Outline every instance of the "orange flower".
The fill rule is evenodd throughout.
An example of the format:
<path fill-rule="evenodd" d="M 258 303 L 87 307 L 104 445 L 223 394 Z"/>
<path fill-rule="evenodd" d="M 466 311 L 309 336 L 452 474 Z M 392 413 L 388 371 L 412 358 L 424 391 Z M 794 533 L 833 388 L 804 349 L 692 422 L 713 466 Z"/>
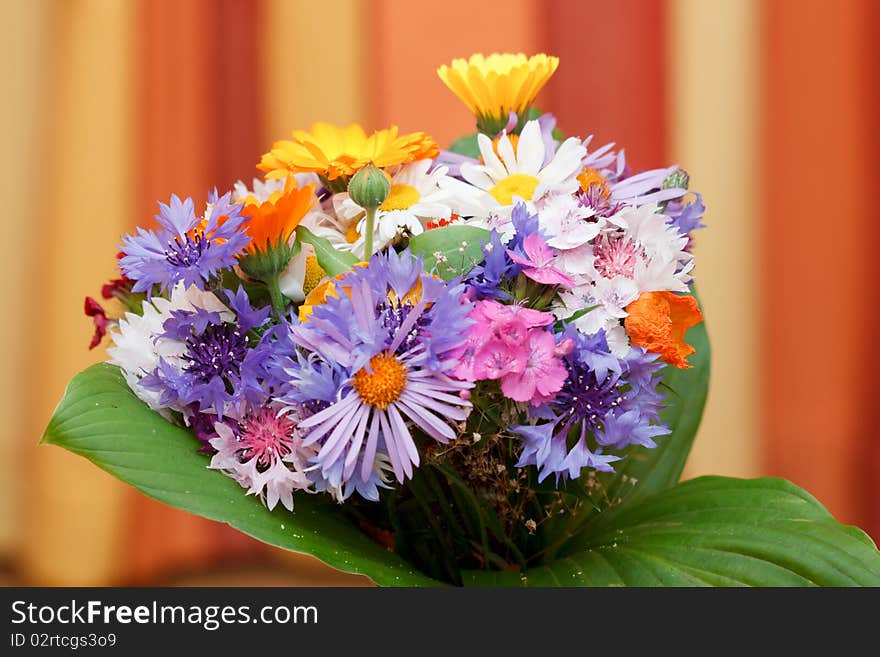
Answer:
<path fill-rule="evenodd" d="M 263 155 L 258 168 L 266 173 L 267 178 L 280 178 L 290 173 L 313 172 L 330 181 L 340 178 L 347 178 L 369 163 L 381 168 L 407 163 L 417 160 L 436 157 L 439 153 L 439 147 L 431 137 L 423 132 L 418 132 L 400 135 L 397 126 L 375 131 L 368 136 L 360 125 L 339 126 L 321 122 L 313 124 L 311 131 L 293 130 L 293 140 L 276 141 L 269 152 Z"/>
<path fill-rule="evenodd" d="M 261 203 L 252 195 L 242 200 L 245 204 L 242 214 L 248 217 L 247 230 L 252 239 L 246 248 L 248 253 L 266 252 L 269 248 L 281 242 L 286 244 L 293 232 L 314 204 L 314 184 L 298 187 L 292 176 L 287 179 L 283 191 L 274 192 L 267 200 Z"/>
<path fill-rule="evenodd" d="M 701 322 L 703 318 L 695 298 L 691 296 L 682 296 L 664 291 L 643 293 L 625 309 L 629 315 L 625 320 L 625 327 L 633 345 L 644 347 L 647 351 L 660 354 L 662 360 L 671 365 L 681 368 L 689 368 L 686 356 L 695 353 L 695 349 L 684 341 L 687 329 Z"/>
<path fill-rule="evenodd" d="M 600 198 L 605 199 L 611 196 L 608 187 L 607 182 L 603 176 L 596 169 L 585 167 L 577 177 L 581 188 L 585 192 L 589 192 L 591 186 L 595 186 L 599 193 Z"/>

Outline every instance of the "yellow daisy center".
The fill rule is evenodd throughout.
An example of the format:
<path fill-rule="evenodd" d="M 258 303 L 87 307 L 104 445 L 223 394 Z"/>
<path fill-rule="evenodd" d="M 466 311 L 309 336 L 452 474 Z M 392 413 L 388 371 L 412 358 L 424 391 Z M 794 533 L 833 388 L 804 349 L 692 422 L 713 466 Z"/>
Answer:
<path fill-rule="evenodd" d="M 515 195 L 525 200 L 532 200 L 534 193 L 539 181 L 536 177 L 526 174 L 511 174 L 499 182 L 487 191 L 502 205 L 510 205 L 513 201 L 513 196 Z"/>
<path fill-rule="evenodd" d="M 384 410 L 393 402 L 399 398 L 405 388 L 407 380 L 407 368 L 393 355 L 386 351 L 371 358 L 369 368 L 364 367 L 355 374 L 352 381 L 355 390 L 363 402 Z"/>
<path fill-rule="evenodd" d="M 327 275 L 326 271 L 319 265 L 316 256 L 309 256 L 306 260 L 306 264 L 303 285 L 303 291 L 307 296 Z"/>
<path fill-rule="evenodd" d="M 416 188 L 407 184 L 393 184 L 390 189 L 389 195 L 384 202 L 380 205 L 379 209 L 384 211 L 401 210 L 408 209 L 420 201 L 420 194 Z"/>
<path fill-rule="evenodd" d="M 354 220 L 347 230 L 345 236 L 346 241 L 350 244 L 352 244 L 357 241 L 360 236 L 360 234 L 357 228 L 357 220 Z"/>

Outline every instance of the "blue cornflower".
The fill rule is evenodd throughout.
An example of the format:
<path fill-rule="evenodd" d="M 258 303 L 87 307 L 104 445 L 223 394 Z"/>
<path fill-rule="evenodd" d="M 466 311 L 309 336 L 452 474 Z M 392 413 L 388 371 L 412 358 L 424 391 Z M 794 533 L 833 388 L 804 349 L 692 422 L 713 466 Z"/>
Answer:
<path fill-rule="evenodd" d="M 227 193 L 220 198 L 215 190 L 209 197 L 210 215 L 206 221 L 195 215 L 192 198 L 181 201 L 176 195 L 172 195 L 169 206 L 160 202 L 160 213 L 154 216 L 162 227 L 156 231 L 148 231 L 138 227 L 138 236 L 126 235 L 120 248 L 126 255 L 120 259 L 120 267 L 125 276 L 135 281 L 132 292 L 146 292 L 151 297 L 153 285 L 159 285 L 162 291 L 168 290 L 176 283 L 182 281 L 186 287 L 195 286 L 204 290 L 204 284 L 222 269 L 230 267 L 236 263 L 238 255 L 251 239 L 241 228 L 246 218 L 240 214 L 243 205 L 230 203 L 231 194 Z"/>
<path fill-rule="evenodd" d="M 705 224 L 702 223 L 705 207 L 702 200 L 702 195 L 695 193 L 695 199 L 689 203 L 685 204 L 679 200 L 669 202 L 663 212 L 668 218 L 668 223 L 677 227 L 679 234 L 691 236 L 690 234 L 697 229 L 705 228 Z"/>
<path fill-rule="evenodd" d="M 521 267 L 511 260 L 497 231 L 493 229 L 488 238 L 482 245 L 484 257 L 482 262 L 473 267 L 466 276 L 464 281 L 470 288 L 473 298 L 478 299 L 493 299 L 499 301 L 509 300 L 512 296 L 501 287 L 504 280 L 513 280 Z"/>
<path fill-rule="evenodd" d="M 244 291 L 240 288 L 237 294 L 227 293 L 230 308 L 236 315 L 232 321 L 225 320 L 220 313 L 198 308 L 194 310 L 174 310 L 163 325 L 164 333 L 159 337 L 184 343 L 182 353 L 172 362 L 162 356 L 155 370 L 141 380 L 142 387 L 162 393 L 161 403 L 166 405 L 178 404 L 195 407 L 200 412 L 211 412 L 221 419 L 230 409 L 246 401 L 260 404 L 267 399 L 262 380 L 268 377 L 265 367 L 269 354 L 266 349 L 252 348 L 247 332 L 262 325 L 268 318 L 269 308 L 253 309 Z"/>
<path fill-rule="evenodd" d="M 559 479 L 577 478 L 584 467 L 609 472 L 613 471 L 612 463 L 622 458 L 607 451 L 619 451 L 631 444 L 651 448 L 657 446 L 653 438 L 671 433 L 667 426 L 658 422 L 663 395 L 657 391 L 663 364 L 657 362 L 656 354 L 649 354 L 639 347 L 631 348 L 623 358 L 616 357 L 609 349 L 604 331 L 589 336 L 580 333 L 569 326 L 558 336 L 559 340 L 571 340 L 573 346 L 564 358 L 569 377 L 563 387 L 550 402 L 532 412 L 534 424 L 512 426 L 511 430 L 522 439 L 523 449 L 517 467 L 533 465 L 539 468 L 539 482 L 553 473 Z"/>

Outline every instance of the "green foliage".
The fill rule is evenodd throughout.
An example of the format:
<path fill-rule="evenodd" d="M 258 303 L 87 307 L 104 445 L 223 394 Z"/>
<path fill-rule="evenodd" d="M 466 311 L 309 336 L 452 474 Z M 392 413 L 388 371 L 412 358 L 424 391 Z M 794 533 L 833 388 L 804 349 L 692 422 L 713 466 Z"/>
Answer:
<path fill-rule="evenodd" d="M 302 225 L 296 228 L 297 239 L 301 242 L 308 243 L 314 247 L 317 262 L 328 275 L 332 277 L 349 270 L 359 261 L 353 253 L 336 250 L 326 238 L 319 237 Z"/>
<path fill-rule="evenodd" d="M 225 523 L 264 542 L 292 551 L 310 554 L 345 572 L 366 574 L 378 584 L 418 586 L 440 584 L 416 571 L 398 556 L 373 542 L 343 515 L 340 507 L 327 496 L 303 494 L 295 496 L 295 510 L 292 514 L 279 505 L 271 512 L 255 497 L 250 496 L 233 480 L 207 468 L 210 458 L 197 452 L 198 443 L 189 431 L 170 423 L 151 410 L 131 392 L 117 367 L 99 363 L 77 375 L 70 383 L 44 434 L 42 442 L 61 446 L 88 459 L 111 474 L 135 487 L 147 496 L 174 507 Z"/>
<path fill-rule="evenodd" d="M 436 274 L 445 280 L 450 280 L 466 273 L 475 265 L 483 260 L 482 243 L 488 240 L 489 232 L 477 227 L 461 225 L 450 225 L 421 233 L 410 240 L 409 247 L 414 254 L 421 255 L 424 259 L 425 270 Z"/>
<path fill-rule="evenodd" d="M 478 144 L 477 133 L 474 133 L 469 135 L 463 136 L 455 140 L 451 145 L 448 150 L 454 153 L 476 159 L 480 157 L 480 153 Z"/>
<path fill-rule="evenodd" d="M 293 514 L 280 507 L 270 512 L 229 478 L 208 469 L 209 457 L 197 453 L 197 442 L 189 431 L 165 420 L 133 395 L 116 366 L 95 365 L 73 378 L 43 437 L 43 442 L 58 445 L 84 457 L 156 500 L 231 526 L 266 543 L 312 555 L 345 572 L 365 574 L 380 585 L 424 586 L 442 584 L 409 564 L 401 554 L 427 564 L 434 577 L 467 585 L 555 586 L 748 585 L 781 586 L 880 586 L 880 552 L 862 531 L 838 523 L 813 497 L 788 482 L 774 479 L 741 480 L 709 476 L 677 485 L 702 413 L 709 375 L 709 345 L 703 325 L 690 330 L 687 338 L 697 349 L 690 370 L 668 369 L 665 378 L 671 404 L 662 417 L 675 430 L 654 450 L 633 450 L 614 475 L 599 475 L 590 489 L 573 481 L 567 494 L 580 505 L 578 513 L 551 521 L 538 535 L 545 546 L 527 560 L 489 507 L 447 466 L 426 463 L 408 489 L 411 499 L 390 518 L 398 537 L 397 554 L 371 541 L 348 512 L 325 496 L 297 494 Z M 448 557 L 463 540 L 478 563 L 502 570 L 460 571 Z M 447 251 L 462 239 L 460 225 L 425 233 L 438 234 L 420 248 Z M 426 554 L 432 544 L 418 539 L 429 532 L 450 542 L 448 553 Z"/>
<path fill-rule="evenodd" d="M 466 584 L 494 586 L 880 586 L 880 554 L 870 539 L 860 530 L 839 524 L 812 496 L 788 482 L 777 479 L 744 480 L 720 477 L 701 477 L 640 500 L 634 500 L 601 515 L 574 537 L 556 559 L 522 573 L 480 571 L 467 573 Z"/>

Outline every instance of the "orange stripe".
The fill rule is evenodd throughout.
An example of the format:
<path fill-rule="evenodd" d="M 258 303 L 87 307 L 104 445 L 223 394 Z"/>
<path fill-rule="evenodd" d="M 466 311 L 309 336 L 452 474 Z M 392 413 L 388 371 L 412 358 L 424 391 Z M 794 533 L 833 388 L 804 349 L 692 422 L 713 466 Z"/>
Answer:
<path fill-rule="evenodd" d="M 541 5 L 546 17 L 548 49 L 561 58 L 560 67 L 547 87 L 545 108 L 554 111 L 565 134 L 582 136 L 595 135 L 593 147 L 613 141 L 626 150 L 628 163 L 638 169 L 666 166 L 667 141 L 664 18 L 666 9 L 663 0 L 618 0 L 614 2 L 571 2 L 567 0 L 551 0 Z"/>
<path fill-rule="evenodd" d="M 208 191 L 216 186 L 222 192 L 239 176 L 249 180 L 259 150 L 257 50 L 257 3 L 215 2 L 208 0 L 144 0 L 139 6 L 141 31 L 140 54 L 141 91 L 140 96 L 140 211 L 135 223 L 143 225 L 155 212 L 156 200 L 167 200 L 171 193 L 191 197 L 202 208 Z M 243 549 L 252 551 L 258 544 L 226 527 L 156 503 L 140 495 L 133 495 L 128 553 L 130 558 L 128 576 L 130 581 L 144 581 L 164 571 L 192 567 Z"/>
<path fill-rule="evenodd" d="M 878 23 L 872 0 L 836 3 L 832 12 L 824 1 L 762 3 L 766 28 L 763 36 L 765 61 L 763 143 L 764 302 L 761 315 L 764 338 L 763 361 L 766 372 L 763 391 L 767 463 L 771 471 L 807 488 L 844 521 L 863 523 L 869 513 L 864 464 L 872 442 L 877 450 L 876 409 L 878 394 L 876 370 L 869 361 L 877 351 L 875 339 L 879 314 L 872 294 L 877 278 L 878 219 L 875 200 L 870 193 L 876 172 L 876 113 L 876 80 L 877 42 L 870 33 Z"/>
<path fill-rule="evenodd" d="M 533 0 L 495 0 L 479 2 L 468 0 L 450 0 L 440 3 L 415 3 L 410 0 L 375 0 L 370 3 L 372 39 L 367 39 L 371 47 L 369 57 L 373 128 L 397 123 L 404 131 L 424 130 L 435 137 L 442 148 L 461 135 L 475 132 L 474 120 L 467 110 L 436 76 L 436 67 L 459 57 L 468 57 L 471 53 L 501 51 L 534 53 L 541 49 L 541 40 L 539 3 Z"/>

